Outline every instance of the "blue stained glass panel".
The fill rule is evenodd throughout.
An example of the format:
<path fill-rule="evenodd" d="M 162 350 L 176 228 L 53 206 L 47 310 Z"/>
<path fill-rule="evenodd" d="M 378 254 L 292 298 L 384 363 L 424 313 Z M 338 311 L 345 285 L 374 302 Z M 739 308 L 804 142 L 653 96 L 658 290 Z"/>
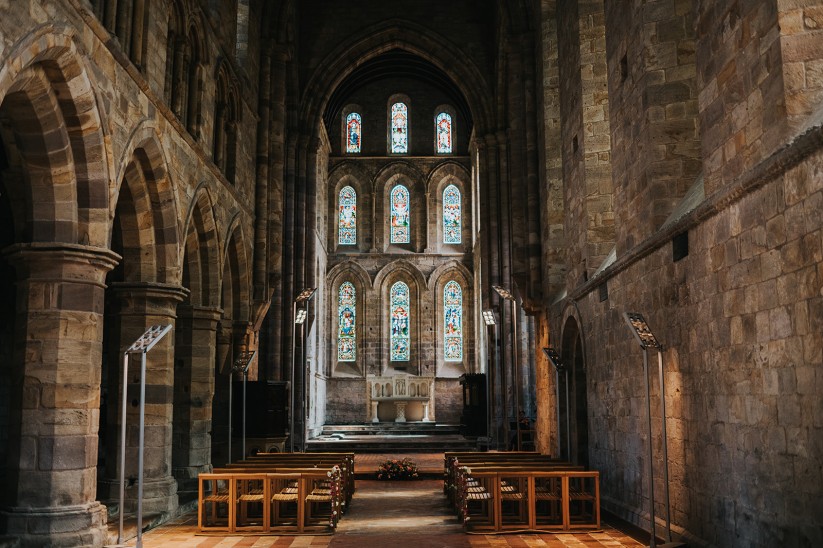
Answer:
<path fill-rule="evenodd" d="M 459 189 L 454 185 L 449 185 L 444 189 L 443 196 L 443 231 L 444 243 L 449 244 L 461 244 L 462 223 L 461 196 Z"/>
<path fill-rule="evenodd" d="M 462 288 L 456 281 L 449 281 L 444 288 L 444 339 L 445 361 L 462 361 L 463 357 L 463 340 L 462 325 L 463 306 Z"/>
<path fill-rule="evenodd" d="M 397 185 L 392 190 L 390 196 L 391 211 L 390 218 L 391 228 L 390 239 L 390 243 L 410 243 L 410 197 L 409 192 L 405 186 L 401 185 Z"/>
<path fill-rule="evenodd" d="M 351 113 L 347 116 L 346 123 L 346 153 L 361 153 L 361 141 L 362 123 L 361 116 L 357 113 Z"/>
<path fill-rule="evenodd" d="M 390 321 L 391 325 L 390 336 L 390 361 L 409 361 L 410 357 L 410 339 L 409 288 L 404 282 L 397 282 L 390 288 Z"/>
<path fill-rule="evenodd" d="M 403 154 L 408 152 L 408 107 L 403 103 L 394 103 L 391 108 L 391 152 L 395 154 Z"/>
<path fill-rule="evenodd" d="M 350 186 L 346 186 L 341 189 L 339 195 L 338 243 L 342 245 L 351 245 L 356 244 L 356 191 Z"/>
<path fill-rule="evenodd" d="M 452 118 L 448 113 L 442 112 L 436 116 L 436 131 L 437 153 L 452 153 Z"/>
<path fill-rule="evenodd" d="M 338 313 L 339 319 L 338 342 L 338 361 L 345 362 L 355 361 L 356 357 L 356 293 L 355 288 L 351 282 L 345 282 L 339 287 L 338 300 Z"/>

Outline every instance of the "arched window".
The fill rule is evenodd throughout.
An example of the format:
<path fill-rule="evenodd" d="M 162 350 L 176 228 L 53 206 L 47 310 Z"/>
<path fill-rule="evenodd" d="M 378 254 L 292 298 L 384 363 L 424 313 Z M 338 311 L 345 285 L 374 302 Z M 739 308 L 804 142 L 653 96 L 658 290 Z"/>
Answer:
<path fill-rule="evenodd" d="M 360 114 L 353 112 L 346 117 L 346 153 L 361 153 L 362 122 Z"/>
<path fill-rule="evenodd" d="M 405 103 L 399 102 L 393 104 L 391 108 L 391 152 L 394 154 L 404 154 L 408 152 L 408 109 Z"/>
<path fill-rule="evenodd" d="M 410 197 L 409 192 L 405 186 L 401 185 L 396 185 L 391 192 L 391 212 L 390 217 L 391 227 L 390 242 L 394 244 L 405 243 L 410 243 Z"/>
<path fill-rule="evenodd" d="M 452 116 L 446 112 L 442 112 L 437 115 L 435 128 L 436 134 L 436 146 L 438 154 L 450 154 L 452 151 Z"/>
<path fill-rule="evenodd" d="M 390 361 L 409 361 L 410 351 L 410 316 L 409 312 L 410 308 L 409 289 L 405 283 L 398 281 L 391 287 L 390 294 L 390 303 L 389 308 L 391 328 L 390 331 Z"/>
<path fill-rule="evenodd" d="M 338 244 L 345 245 L 351 245 L 356 244 L 356 191 L 350 186 L 344 186 L 339 193 L 339 209 L 338 232 Z"/>
<path fill-rule="evenodd" d="M 445 361 L 462 361 L 463 357 L 463 340 L 462 325 L 463 305 L 462 288 L 456 281 L 450 281 L 445 285 L 444 290 L 444 357 Z"/>
<path fill-rule="evenodd" d="M 461 244 L 461 239 L 462 218 L 461 213 L 461 198 L 460 191 L 455 185 L 451 184 L 444 189 L 443 194 L 443 243 L 448 244 Z"/>
<path fill-rule="evenodd" d="M 339 322 L 338 339 L 338 361 L 345 362 L 353 362 L 356 358 L 356 290 L 352 283 L 348 282 L 344 282 L 339 288 L 338 297 L 338 318 Z"/>

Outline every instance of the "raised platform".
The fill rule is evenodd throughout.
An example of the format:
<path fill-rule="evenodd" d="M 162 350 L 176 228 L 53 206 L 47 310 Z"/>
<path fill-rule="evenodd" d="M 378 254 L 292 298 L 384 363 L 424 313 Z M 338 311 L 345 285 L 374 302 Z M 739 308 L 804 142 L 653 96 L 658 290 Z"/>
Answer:
<path fill-rule="evenodd" d="M 468 438 L 459 434 L 459 425 L 416 422 L 402 423 L 382 422 L 357 425 L 325 425 L 320 435 L 308 441 L 306 451 L 344 451 L 378 453 L 423 453 L 451 451 L 469 451 L 477 448 L 476 438 Z"/>

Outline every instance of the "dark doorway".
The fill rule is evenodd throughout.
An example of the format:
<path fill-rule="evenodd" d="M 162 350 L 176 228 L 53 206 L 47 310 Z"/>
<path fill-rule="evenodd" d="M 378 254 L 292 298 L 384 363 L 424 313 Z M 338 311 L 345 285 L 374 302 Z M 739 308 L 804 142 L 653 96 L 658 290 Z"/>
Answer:
<path fill-rule="evenodd" d="M 560 377 L 559 393 L 561 397 L 560 437 L 561 443 L 561 454 L 570 461 L 588 467 L 589 463 L 588 442 L 588 422 L 587 387 L 585 357 L 581 332 L 575 319 L 571 317 L 567 319 L 563 332 L 562 358 L 568 369 L 568 387 L 564 386 L 566 381 L 564 376 Z M 571 454 L 567 456 L 567 447 L 570 447 Z M 568 393 L 568 402 L 563 401 Z M 566 415 L 567 411 L 569 415 L 568 423 Z M 569 427 L 567 432 L 565 427 L 567 423 Z"/>

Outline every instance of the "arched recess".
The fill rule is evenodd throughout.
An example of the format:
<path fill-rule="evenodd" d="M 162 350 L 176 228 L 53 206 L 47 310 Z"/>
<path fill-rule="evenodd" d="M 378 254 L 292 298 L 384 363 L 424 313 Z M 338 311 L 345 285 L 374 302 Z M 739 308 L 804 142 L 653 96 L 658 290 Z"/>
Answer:
<path fill-rule="evenodd" d="M 214 371 L 215 379 L 214 397 L 212 401 L 212 432 L 211 461 L 213 465 L 220 465 L 240 457 L 238 444 L 232 444 L 232 455 L 228 455 L 228 418 L 229 414 L 228 383 L 232 381 L 231 369 L 236 354 L 240 349 L 248 330 L 250 293 L 249 253 L 239 214 L 232 218 L 227 231 L 221 266 L 222 270 L 220 294 L 222 314 L 217 325 L 217 339 Z M 249 373 L 250 378 L 256 378 L 256 369 L 251 369 Z"/>
<path fill-rule="evenodd" d="M 175 333 L 174 410 L 172 425 L 172 466 L 173 474 L 178 483 L 178 496 L 181 504 L 197 498 L 197 475 L 209 469 L 211 462 L 211 407 L 215 381 L 213 371 L 217 325 L 221 315 L 219 304 L 219 274 L 218 268 L 219 246 L 212 200 L 205 186 L 201 185 L 196 191 L 189 210 L 183 251 L 182 286 L 189 290 L 188 298 L 177 306 L 177 317 Z"/>
<path fill-rule="evenodd" d="M 433 147 L 434 154 L 439 155 L 450 155 L 455 153 L 455 145 L 457 133 L 458 119 L 456 112 L 453 106 L 447 104 L 437 105 L 432 115 Z M 441 132 L 448 126 L 448 150 L 441 150 L 441 146 L 445 143 L 441 143 Z M 441 119 L 441 115 L 445 115 Z M 447 123 L 447 126 L 443 125 Z"/>
<path fill-rule="evenodd" d="M 94 407 L 99 396 L 100 331 L 102 322 L 103 278 L 118 258 L 107 247 L 110 160 L 94 86 L 82 49 L 74 40 L 73 30 L 51 23 L 30 30 L 23 40 L 5 49 L 0 77 L 0 313 L 0 483 L 0 506 L 4 510 L 0 534 L 10 531 L 25 544 L 38 545 L 71 543 L 65 538 L 76 533 L 77 523 L 84 523 L 84 532 L 104 524 L 105 510 L 95 500 L 93 491 L 76 487 L 93 476 L 95 456 L 87 437 L 96 435 L 98 424 Z M 32 448 L 48 446 L 54 457 L 30 466 Z M 71 425 L 59 417 L 72 416 Z"/>
<path fill-rule="evenodd" d="M 458 44 L 424 26 L 405 20 L 393 19 L 376 26 L 371 26 L 341 45 L 327 56 L 310 77 L 304 93 L 299 118 L 301 125 L 309 132 L 319 127 L 327 103 L 332 93 L 349 74 L 366 61 L 393 49 L 400 49 L 417 55 L 433 64 L 450 76 L 466 98 L 471 109 L 477 134 L 484 135 L 493 127 L 494 111 L 489 84 L 467 54 L 463 52 Z"/>
<path fill-rule="evenodd" d="M 326 286 L 328 290 L 326 309 L 330 311 L 328 332 L 331 336 L 327 349 L 328 353 L 326 361 L 329 365 L 329 369 L 326 374 L 330 376 L 341 377 L 361 377 L 365 375 L 368 363 L 373 363 L 375 357 L 369 355 L 369 349 L 374 347 L 366 342 L 371 339 L 367 330 L 371 322 L 367 322 L 367 318 L 373 315 L 372 307 L 369 303 L 369 298 L 372 293 L 372 286 L 369 274 L 359 263 L 350 260 L 337 265 L 328 272 Z M 355 322 L 356 344 L 356 362 L 344 362 L 338 361 L 338 333 L 339 329 L 338 302 L 338 294 L 340 286 L 346 282 L 352 283 L 356 292 L 356 309 Z"/>
<path fill-rule="evenodd" d="M 561 402 L 561 410 L 560 425 L 570 424 L 567 432 L 562 427 L 560 436 L 561 446 L 561 454 L 567 459 L 577 464 L 588 466 L 589 462 L 588 433 L 588 418 L 586 364 L 583 336 L 577 320 L 574 316 L 569 315 L 564 324 L 562 336 L 561 357 L 568 370 L 568 402 Z M 558 393 L 566 394 L 565 378 L 561 377 Z M 571 454 L 566 454 L 569 446 Z"/>
<path fill-rule="evenodd" d="M 355 162 L 343 162 L 335 167 L 329 174 L 328 179 L 329 199 L 328 220 L 328 233 L 329 243 L 328 248 L 337 253 L 365 253 L 371 249 L 373 238 L 372 226 L 373 198 L 368 176 Z M 357 238 L 355 245 L 341 245 L 338 240 L 339 212 L 339 198 L 341 189 L 346 186 L 350 186 L 355 190 L 357 198 L 356 223 Z"/>
<path fill-rule="evenodd" d="M 363 126 L 364 122 L 363 117 L 364 110 L 361 104 L 348 104 L 341 110 L 341 131 L 340 154 L 354 155 L 361 154 L 363 143 Z M 353 118 L 349 119 L 349 115 L 353 115 Z M 349 126 L 350 122 L 353 124 L 351 128 Z M 374 135 L 369 137 L 373 139 Z"/>
<path fill-rule="evenodd" d="M 422 252 L 427 246 L 427 236 L 428 216 L 425 184 L 423 175 L 414 165 L 401 161 L 387 164 L 376 176 L 374 186 L 374 194 L 376 201 L 374 221 L 375 248 L 383 252 Z M 392 244 L 390 236 L 391 230 L 391 194 L 393 187 L 401 184 L 408 189 L 410 196 L 409 212 L 410 216 L 410 244 Z"/>
<path fill-rule="evenodd" d="M 470 175 L 464 167 L 456 162 L 446 161 L 435 168 L 429 175 L 426 183 L 430 214 L 429 229 L 429 247 L 441 253 L 469 253 L 472 248 L 472 214 L 473 208 Z M 450 185 L 454 185 L 460 191 L 461 239 L 459 244 L 444 244 L 444 215 L 443 200 L 444 190 Z"/>
<path fill-rule="evenodd" d="M 431 344 L 431 333 L 434 328 L 432 314 L 433 307 L 428 293 L 425 278 L 417 267 L 404 260 L 397 260 L 390 263 L 378 272 L 373 285 L 379 296 L 376 300 L 377 305 L 369 319 L 373 325 L 380 326 L 379 332 L 376 333 L 376 340 L 372 339 L 372 344 L 380 350 L 376 362 L 381 367 L 381 371 L 374 371 L 374 374 L 392 374 L 398 372 L 403 372 L 414 375 L 426 375 L 434 373 L 434 364 L 423 361 L 424 352 L 422 346 Z M 409 301 L 410 355 L 408 361 L 391 362 L 390 357 L 390 339 L 391 329 L 389 309 L 391 287 L 400 280 L 409 287 Z M 375 337 L 370 331 L 370 337 Z"/>
<path fill-rule="evenodd" d="M 221 61 L 218 66 L 215 79 L 215 109 L 213 125 L 213 161 L 224 175 L 232 185 L 235 181 L 237 145 L 237 128 L 239 120 L 240 107 L 239 102 L 239 94 L 229 74 L 226 61 Z"/>
<path fill-rule="evenodd" d="M 410 155 L 412 152 L 411 148 L 412 128 L 411 129 L 412 105 L 411 100 L 408 95 L 401 93 L 397 93 L 390 96 L 386 105 L 386 154 L 390 156 L 395 155 Z"/>
<path fill-rule="evenodd" d="M 437 377 L 456 378 L 465 373 L 473 372 L 474 366 L 475 333 L 474 284 L 473 276 L 467 267 L 458 261 L 451 261 L 438 267 L 429 277 L 428 287 L 434 304 L 434 334 L 433 343 Z M 450 362 L 445 360 L 444 353 L 444 335 L 445 331 L 444 320 L 445 307 L 444 302 L 444 291 L 446 284 L 451 281 L 455 281 L 461 286 L 463 310 L 462 319 L 463 351 L 463 358 L 461 362 Z"/>

